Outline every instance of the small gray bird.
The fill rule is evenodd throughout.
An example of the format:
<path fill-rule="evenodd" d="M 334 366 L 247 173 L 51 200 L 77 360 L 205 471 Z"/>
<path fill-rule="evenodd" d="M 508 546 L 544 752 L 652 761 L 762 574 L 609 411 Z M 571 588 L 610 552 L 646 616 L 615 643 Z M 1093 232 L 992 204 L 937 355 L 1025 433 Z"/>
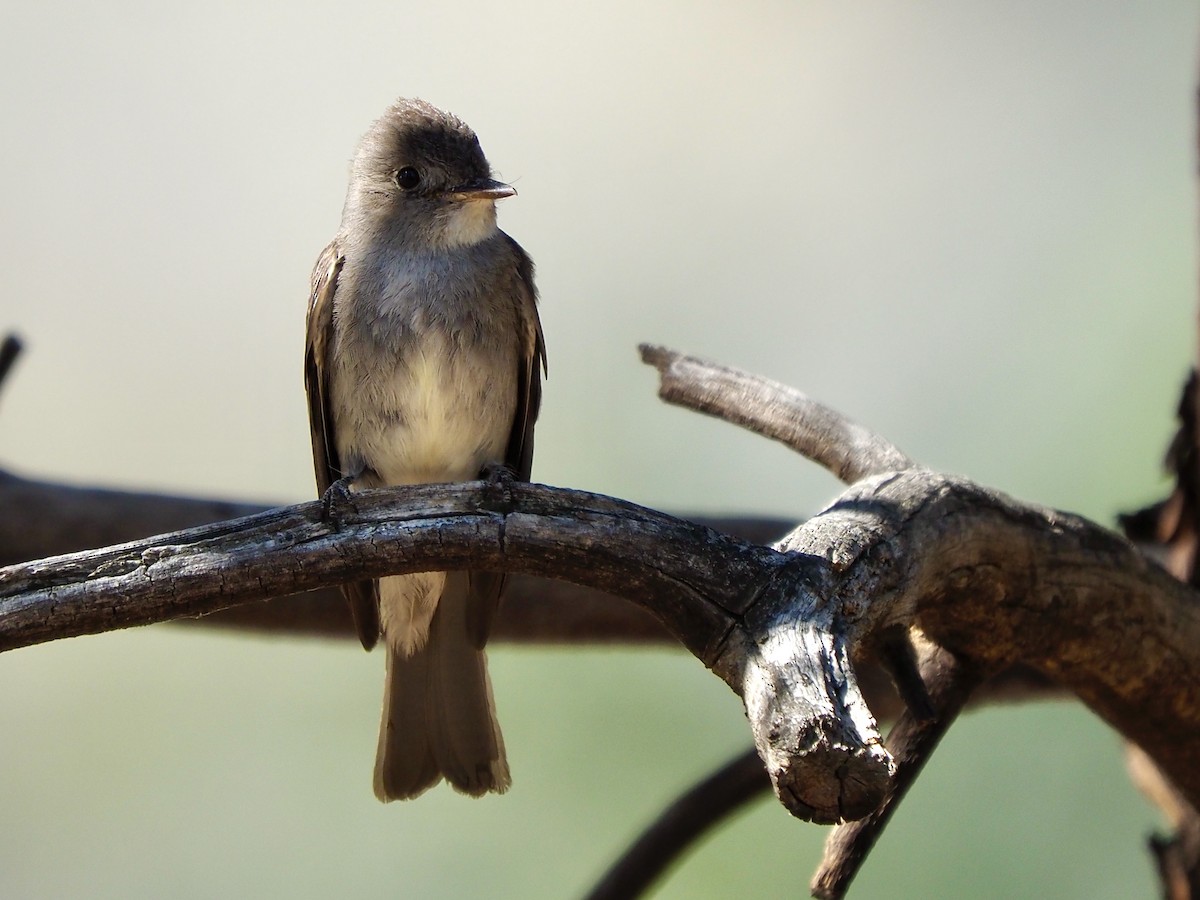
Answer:
<path fill-rule="evenodd" d="M 358 146 L 339 232 L 315 263 L 308 313 L 305 372 L 317 486 L 323 494 L 338 482 L 351 489 L 473 480 L 501 465 L 523 480 L 529 479 L 545 356 L 530 257 L 496 225 L 495 201 L 517 193 L 494 178 L 475 134 L 464 122 L 422 101 L 400 99 L 375 121 Z M 501 574 L 461 571 L 422 573 L 343 585 L 361 642 L 369 651 L 382 633 L 387 652 L 387 676 L 374 779 L 375 794 L 382 800 L 416 797 L 444 777 L 456 790 L 475 796 L 508 789 L 510 776 L 483 652 L 504 580 Z"/>

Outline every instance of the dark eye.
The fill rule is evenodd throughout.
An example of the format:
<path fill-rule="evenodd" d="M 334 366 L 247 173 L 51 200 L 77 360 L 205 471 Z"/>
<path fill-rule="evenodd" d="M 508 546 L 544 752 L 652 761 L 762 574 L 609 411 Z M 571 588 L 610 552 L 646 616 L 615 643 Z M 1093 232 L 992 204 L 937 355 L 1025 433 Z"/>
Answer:
<path fill-rule="evenodd" d="M 418 186 L 421 180 L 421 176 L 419 172 L 416 168 L 410 166 L 402 168 L 396 172 L 395 177 L 396 182 L 401 189 L 406 190 L 411 190 Z"/>

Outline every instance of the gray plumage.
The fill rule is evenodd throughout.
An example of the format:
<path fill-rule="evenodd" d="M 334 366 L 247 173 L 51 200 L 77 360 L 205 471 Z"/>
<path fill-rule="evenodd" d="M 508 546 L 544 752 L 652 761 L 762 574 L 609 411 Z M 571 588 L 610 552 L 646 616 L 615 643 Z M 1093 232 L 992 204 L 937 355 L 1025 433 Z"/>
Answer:
<path fill-rule="evenodd" d="M 494 201 L 516 192 L 494 180 L 475 134 L 462 121 L 418 100 L 399 100 L 369 128 L 355 156 L 341 227 L 314 268 L 308 316 L 305 373 L 317 484 L 322 493 L 342 477 L 351 478 L 351 488 L 472 480 L 488 466 L 504 464 L 521 480 L 529 480 L 545 353 L 536 307 L 532 262 L 518 244 L 496 227 Z M 500 574 L 476 572 L 423 573 L 343 585 L 361 641 L 368 650 L 383 636 L 387 655 L 387 678 L 375 773 L 375 792 L 381 800 L 415 797 L 444 777 L 458 790 L 473 795 L 507 789 L 510 778 L 483 651 L 504 579 Z"/>

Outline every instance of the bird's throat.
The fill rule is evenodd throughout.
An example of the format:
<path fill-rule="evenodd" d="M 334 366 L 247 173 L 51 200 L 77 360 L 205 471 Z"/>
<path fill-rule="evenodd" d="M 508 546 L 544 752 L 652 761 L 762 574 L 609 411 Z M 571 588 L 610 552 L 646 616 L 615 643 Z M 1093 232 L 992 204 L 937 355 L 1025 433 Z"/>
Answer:
<path fill-rule="evenodd" d="M 445 247 L 459 247 L 477 244 L 493 236 L 497 230 L 497 221 L 495 205 L 492 200 L 472 200 L 452 203 L 447 209 L 442 223 L 442 235 Z"/>

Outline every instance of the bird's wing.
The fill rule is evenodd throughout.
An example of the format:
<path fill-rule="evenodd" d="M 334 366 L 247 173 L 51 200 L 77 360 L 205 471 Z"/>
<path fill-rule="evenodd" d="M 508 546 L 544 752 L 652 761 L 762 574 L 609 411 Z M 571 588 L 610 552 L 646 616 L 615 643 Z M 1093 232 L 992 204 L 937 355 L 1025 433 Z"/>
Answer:
<path fill-rule="evenodd" d="M 531 476 L 534 442 L 533 435 L 535 422 L 540 408 L 542 376 L 546 369 L 546 357 L 543 334 L 537 311 L 532 260 L 516 242 L 505 235 L 514 254 L 517 271 L 517 295 L 515 299 L 518 311 L 517 401 L 503 463 L 513 471 L 519 480 L 528 481 Z M 467 623 L 471 637 L 477 647 L 483 648 L 489 635 L 505 579 L 505 574 L 473 571 L 467 611 Z"/>
<path fill-rule="evenodd" d="M 344 259 L 334 241 L 323 250 L 313 270 L 307 319 L 304 378 L 308 404 L 315 474 L 319 493 L 323 495 L 343 474 L 337 452 L 330 396 L 330 353 L 332 348 L 334 296 Z M 377 643 L 380 630 L 376 583 L 370 580 L 343 584 L 341 588 L 349 604 L 359 638 L 365 648 L 369 650 Z"/>
<path fill-rule="evenodd" d="M 546 356 L 543 333 L 536 305 L 536 289 L 534 285 L 532 260 L 516 243 L 511 242 L 518 255 L 521 322 L 521 344 L 518 356 L 518 386 L 517 403 L 505 459 L 505 463 L 523 480 L 528 481 L 531 475 L 534 442 L 533 437 L 534 427 L 540 408 L 542 388 L 542 377 L 546 370 Z"/>

